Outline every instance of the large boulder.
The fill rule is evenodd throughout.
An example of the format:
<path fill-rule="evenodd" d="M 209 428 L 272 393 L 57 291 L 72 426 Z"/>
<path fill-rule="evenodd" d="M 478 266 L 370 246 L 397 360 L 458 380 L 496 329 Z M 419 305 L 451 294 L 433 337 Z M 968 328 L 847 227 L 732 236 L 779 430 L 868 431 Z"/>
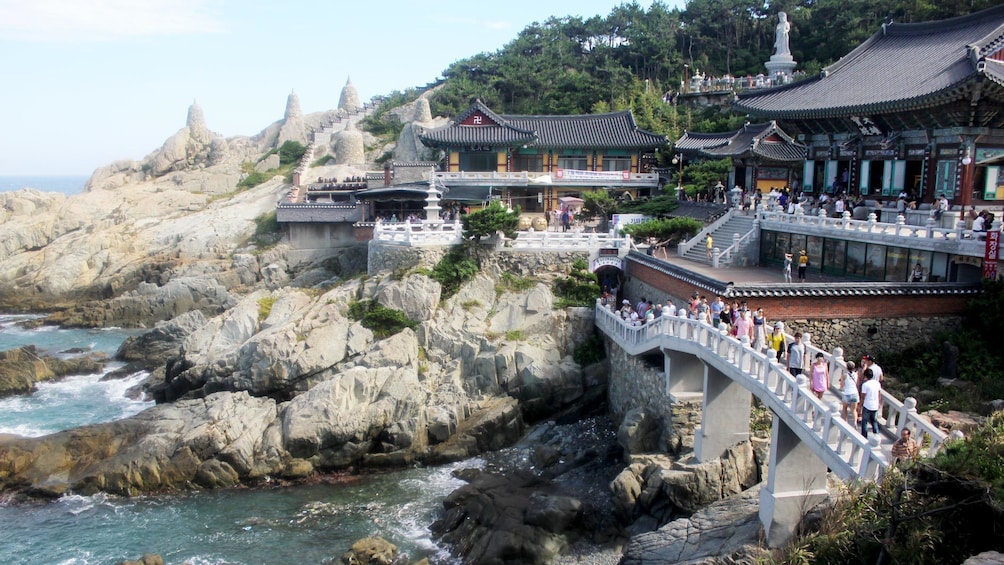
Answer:
<path fill-rule="evenodd" d="M 621 565 L 644 565 L 654 563 L 671 563 L 706 564 L 720 563 L 723 558 L 733 562 L 747 562 L 739 559 L 757 555 L 760 551 L 757 547 L 762 526 L 759 519 L 759 486 L 712 504 L 688 517 L 675 520 L 654 531 L 633 536 L 625 547 Z"/>
<path fill-rule="evenodd" d="M 0 397 L 32 392 L 38 382 L 56 379 L 68 375 L 101 373 L 104 367 L 104 360 L 97 356 L 77 356 L 66 358 L 40 354 L 34 345 L 30 345 L 0 352 Z"/>
<path fill-rule="evenodd" d="M 278 415 L 275 400 L 228 393 L 213 395 L 203 399 L 156 406 L 130 418 L 105 424 L 82 427 L 38 438 L 0 437 L 0 489 L 21 491 L 36 496 L 58 496 L 69 490 L 86 495 L 100 491 L 126 495 L 164 490 L 186 489 L 195 486 L 223 486 L 264 476 L 263 470 L 280 473 L 285 463 L 285 454 L 268 448 L 266 431 Z"/>
<path fill-rule="evenodd" d="M 282 428 L 286 448 L 292 456 L 302 459 L 313 459 L 315 466 L 343 466 L 355 463 L 368 452 L 421 451 L 427 443 L 424 433 L 425 395 L 414 370 L 399 368 L 372 369 L 357 367 L 342 372 L 323 382 L 295 398 L 286 406 L 282 416 Z M 396 434 L 386 433 L 395 423 L 408 424 L 399 428 Z"/>

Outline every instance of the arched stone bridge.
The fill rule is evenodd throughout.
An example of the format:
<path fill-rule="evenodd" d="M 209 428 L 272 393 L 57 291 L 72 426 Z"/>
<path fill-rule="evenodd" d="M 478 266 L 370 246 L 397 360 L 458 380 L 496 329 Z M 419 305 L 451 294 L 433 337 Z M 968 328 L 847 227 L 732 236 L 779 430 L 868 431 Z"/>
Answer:
<path fill-rule="evenodd" d="M 891 441 L 907 426 L 926 455 L 933 455 L 947 439 L 945 434 L 917 412 L 914 398 L 901 401 L 883 390 L 879 421 L 882 434 L 871 434 L 867 440 L 840 415 L 840 400 L 831 390 L 820 400 L 809 389 L 805 375 L 795 379 L 773 356 L 753 350 L 745 338 L 741 341 L 697 320 L 678 317 L 661 317 L 640 326 L 630 325 L 597 301 L 594 320 L 598 328 L 629 355 L 638 355 L 661 351 L 665 359 L 665 394 L 674 397 L 702 397 L 702 421 L 696 432 L 694 454 L 699 461 L 716 459 L 729 447 L 748 439 L 752 392 L 774 413 L 767 478 L 760 498 L 760 515 L 770 547 L 778 547 L 790 540 L 804 512 L 826 497 L 826 476 L 828 470 L 844 481 L 878 479 L 889 466 Z M 839 347 L 832 352 L 822 351 L 830 367 L 831 385 L 838 382 L 846 367 Z M 809 345 L 807 354 L 813 358 L 819 349 Z M 618 378 L 616 366 L 610 378 Z"/>

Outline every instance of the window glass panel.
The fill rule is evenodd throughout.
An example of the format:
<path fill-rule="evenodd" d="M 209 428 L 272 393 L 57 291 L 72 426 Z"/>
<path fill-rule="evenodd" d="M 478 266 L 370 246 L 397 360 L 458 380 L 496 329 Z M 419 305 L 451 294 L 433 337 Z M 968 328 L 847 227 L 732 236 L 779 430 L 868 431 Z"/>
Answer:
<path fill-rule="evenodd" d="M 846 246 L 847 242 L 845 240 L 829 239 L 825 239 L 823 246 L 823 259 L 821 264 L 823 272 L 828 274 L 841 275 L 844 273 L 845 265 Z"/>
<path fill-rule="evenodd" d="M 846 267 L 846 274 L 863 278 L 865 275 L 865 269 L 866 255 L 865 257 L 866 246 L 864 243 L 856 242 L 847 242 Z"/>
<path fill-rule="evenodd" d="M 776 240 L 776 232 L 768 231 L 763 231 L 761 234 L 761 263 L 769 263 L 773 262 L 778 258 L 775 250 Z"/>
<path fill-rule="evenodd" d="M 582 156 L 559 156 L 558 161 L 558 168 L 574 170 L 588 170 L 586 157 Z"/>
<path fill-rule="evenodd" d="M 602 162 L 603 171 L 629 171 L 631 166 L 631 161 L 630 157 L 616 157 L 604 156 Z"/>
<path fill-rule="evenodd" d="M 886 246 L 880 245 L 868 245 L 867 250 L 865 270 L 865 277 L 871 280 L 879 281 L 884 280 L 885 261 L 886 251 Z"/>
<path fill-rule="evenodd" d="M 516 171 L 539 172 L 543 171 L 543 160 L 542 155 L 522 154 L 514 155 L 513 162 L 513 170 Z"/>
<path fill-rule="evenodd" d="M 497 171 L 497 154 L 494 152 L 462 152 L 460 155 L 460 170 L 464 171 L 476 172 Z"/>
<path fill-rule="evenodd" d="M 889 247 L 887 251 L 885 281 L 905 281 L 908 279 L 911 266 L 909 262 L 909 249 L 897 247 Z"/>
<path fill-rule="evenodd" d="M 911 275 L 915 265 L 919 263 L 922 269 L 925 281 L 931 281 L 932 274 L 936 276 L 939 274 L 932 272 L 932 252 L 928 251 L 914 250 L 910 250 L 909 268 Z"/>
<path fill-rule="evenodd" d="M 806 249 L 810 261 L 809 266 L 809 270 L 819 270 L 822 263 L 823 253 L 823 238 L 816 236 L 809 236 L 807 239 Z"/>
<path fill-rule="evenodd" d="M 786 232 L 777 232 L 777 244 L 775 258 L 783 260 L 784 254 L 790 252 L 791 248 L 791 234 Z"/>
<path fill-rule="evenodd" d="M 806 242 L 807 236 L 799 234 L 790 234 L 790 252 L 797 257 L 798 254 L 801 250 L 806 249 Z"/>

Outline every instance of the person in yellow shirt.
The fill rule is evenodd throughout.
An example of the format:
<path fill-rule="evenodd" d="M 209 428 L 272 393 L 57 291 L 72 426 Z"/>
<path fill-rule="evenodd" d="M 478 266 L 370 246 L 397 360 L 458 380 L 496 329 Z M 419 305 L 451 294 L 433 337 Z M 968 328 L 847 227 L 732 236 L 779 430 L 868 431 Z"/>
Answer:
<path fill-rule="evenodd" d="M 809 259 L 805 250 L 801 250 L 798 260 L 798 280 L 803 283 L 806 279 L 806 273 L 809 262 Z"/>
<path fill-rule="evenodd" d="M 783 323 L 777 322 L 774 326 L 773 332 L 767 336 L 767 347 L 774 352 L 775 357 L 779 361 L 781 359 L 785 344 L 784 327 Z"/>
<path fill-rule="evenodd" d="M 710 263 L 712 259 L 713 241 L 711 234 L 708 234 L 706 240 L 707 258 Z"/>

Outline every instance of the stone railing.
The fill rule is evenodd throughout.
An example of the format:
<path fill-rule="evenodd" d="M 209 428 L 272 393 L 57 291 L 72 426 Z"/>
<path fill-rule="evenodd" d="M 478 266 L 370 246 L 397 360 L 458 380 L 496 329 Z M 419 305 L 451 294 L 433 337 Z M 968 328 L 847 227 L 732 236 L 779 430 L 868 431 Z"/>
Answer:
<path fill-rule="evenodd" d="M 707 324 L 691 319 L 676 316 L 664 317 L 636 326 L 626 323 L 620 316 L 597 301 L 595 319 L 597 327 L 628 353 L 638 355 L 660 347 L 693 354 L 742 385 L 755 395 L 791 428 L 804 441 L 808 442 L 817 455 L 838 476 L 845 480 L 878 478 L 890 464 L 890 457 L 881 447 L 879 434 L 873 434 L 866 440 L 856 428 L 840 417 L 840 403 L 827 403 L 813 395 L 805 375 L 795 378 L 777 361 L 775 355 L 753 350 L 746 337 L 741 341 Z M 880 424 L 883 433 L 896 438 L 903 427 L 910 428 L 919 445 L 924 446 L 928 455 L 935 453 L 947 439 L 946 435 L 916 411 L 916 402 L 911 397 L 901 402 L 883 390 Z M 839 381 L 839 371 L 847 370 L 838 347 L 833 353 L 823 352 L 831 368 L 831 383 Z M 810 346 L 807 355 L 814 356 L 818 349 Z"/>
<path fill-rule="evenodd" d="M 462 224 L 458 221 L 449 222 L 439 221 L 401 222 L 390 223 L 378 221 L 373 224 L 373 241 L 410 246 L 454 245 L 462 241 Z"/>
<path fill-rule="evenodd" d="M 730 220 L 736 213 L 736 208 L 730 208 L 729 210 L 707 226 L 691 239 L 680 243 L 677 248 L 679 257 L 685 256 L 688 251 L 695 246 L 703 244 L 706 240 L 707 235 L 715 231 Z"/>
<path fill-rule="evenodd" d="M 522 186 L 538 184 L 542 185 L 575 186 L 629 186 L 652 187 L 658 186 L 660 176 L 656 173 L 636 173 L 625 171 L 583 171 L 565 170 L 560 174 L 556 172 L 537 172 L 519 171 L 503 172 L 493 171 L 435 172 L 435 177 L 448 185 L 480 184 L 489 183 L 499 186 Z"/>
<path fill-rule="evenodd" d="M 878 222 L 874 214 L 870 215 L 868 220 L 854 220 L 846 210 L 841 218 L 830 218 L 825 215 L 790 214 L 778 211 L 760 211 L 757 216 L 763 229 L 801 233 L 870 242 L 950 252 L 958 254 L 983 257 L 984 251 L 984 243 L 978 239 L 980 234 L 964 229 L 964 223 L 959 221 L 954 229 L 937 227 L 932 219 L 926 226 L 908 225 L 900 215 L 895 223 Z"/>
<path fill-rule="evenodd" d="M 619 237 L 614 235 L 599 233 L 570 232 L 528 231 L 520 231 L 515 239 L 508 240 L 506 246 L 513 249 L 530 250 L 574 250 L 608 248 L 620 248 L 625 254 L 630 249 L 632 241 L 630 236 Z"/>
<path fill-rule="evenodd" d="M 718 251 L 713 259 L 713 266 L 715 267 L 735 265 L 736 259 L 744 256 L 746 252 L 759 236 L 759 221 L 755 220 L 752 229 L 742 236 L 738 234 L 734 234 L 733 241 L 731 245 L 722 250 Z"/>

